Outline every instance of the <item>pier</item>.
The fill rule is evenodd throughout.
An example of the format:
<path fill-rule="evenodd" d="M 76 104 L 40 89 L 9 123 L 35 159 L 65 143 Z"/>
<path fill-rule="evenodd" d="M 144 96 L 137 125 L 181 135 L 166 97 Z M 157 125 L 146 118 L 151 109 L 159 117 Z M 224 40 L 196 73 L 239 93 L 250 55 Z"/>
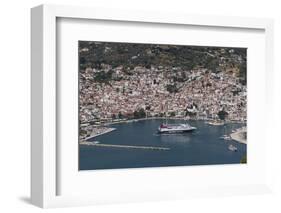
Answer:
<path fill-rule="evenodd" d="M 247 141 L 244 135 L 242 135 L 247 133 L 247 132 L 245 127 L 239 129 L 237 129 L 236 132 L 230 134 L 230 137 L 234 140 L 240 143 L 247 144 Z"/>
<path fill-rule="evenodd" d="M 93 132 L 90 136 L 85 138 L 85 140 L 88 140 L 95 137 L 108 133 L 113 131 L 117 129 L 115 128 L 110 128 L 106 127 L 104 128 L 106 129 L 102 130 L 97 129 L 95 133 L 93 130 Z"/>
<path fill-rule="evenodd" d="M 80 142 L 80 145 L 85 145 L 101 147 L 105 147 L 120 148 L 131 149 L 135 149 L 152 150 L 157 150 L 162 151 L 160 150 L 165 151 L 170 150 L 170 148 L 164 147 L 145 146 L 126 145 L 109 144 L 93 143 L 95 142 L 82 141 L 84 142 Z"/>

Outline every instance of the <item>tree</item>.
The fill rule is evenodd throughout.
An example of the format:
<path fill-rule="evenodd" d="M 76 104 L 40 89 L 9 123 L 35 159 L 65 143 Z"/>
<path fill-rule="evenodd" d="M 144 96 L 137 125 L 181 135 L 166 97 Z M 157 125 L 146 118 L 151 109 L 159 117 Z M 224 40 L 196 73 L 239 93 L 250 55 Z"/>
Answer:
<path fill-rule="evenodd" d="M 85 57 L 80 57 L 80 64 L 84 65 L 86 62 L 86 61 Z"/>
<path fill-rule="evenodd" d="M 94 80 L 97 82 L 101 83 L 105 83 L 109 82 L 112 78 L 113 71 L 111 70 L 107 72 L 103 71 L 96 73 L 95 76 Z"/>
<path fill-rule="evenodd" d="M 121 112 L 118 113 L 118 118 L 121 119 L 123 118 L 123 116 Z"/>
<path fill-rule="evenodd" d="M 217 60 L 214 58 L 208 58 L 206 61 L 206 67 L 210 70 L 215 73 L 218 72 L 217 68 L 219 67 L 218 60 Z"/>
<path fill-rule="evenodd" d="M 170 115 L 171 117 L 175 117 L 176 113 L 175 115 L 175 112 L 171 112 Z"/>
<path fill-rule="evenodd" d="M 240 82 L 244 85 L 246 85 L 247 81 L 247 70 L 246 63 L 242 63 L 239 67 L 239 74 Z"/>
<path fill-rule="evenodd" d="M 226 111 L 222 110 L 218 112 L 218 116 L 220 120 L 225 120 L 228 114 Z"/>
<path fill-rule="evenodd" d="M 171 93 L 177 93 L 178 91 L 178 89 L 176 85 L 174 84 L 168 84 L 166 87 L 168 92 Z"/>
<path fill-rule="evenodd" d="M 113 120 L 116 119 L 116 115 L 114 114 L 112 114 L 112 118 Z"/>
<path fill-rule="evenodd" d="M 197 114 L 198 113 L 186 110 L 185 116 L 195 117 Z"/>
<path fill-rule="evenodd" d="M 134 111 L 134 118 L 139 119 L 137 118 L 142 118 L 146 117 L 146 114 L 144 109 L 142 107 L 141 109 Z"/>

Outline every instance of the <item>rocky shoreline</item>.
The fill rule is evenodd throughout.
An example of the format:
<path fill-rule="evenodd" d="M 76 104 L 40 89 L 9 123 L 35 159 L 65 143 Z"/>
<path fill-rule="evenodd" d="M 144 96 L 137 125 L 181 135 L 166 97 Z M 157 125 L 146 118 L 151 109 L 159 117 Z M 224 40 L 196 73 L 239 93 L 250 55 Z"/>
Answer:
<path fill-rule="evenodd" d="M 247 144 L 247 134 L 246 127 L 241 127 L 243 128 L 238 129 L 234 132 L 230 134 L 230 137 L 234 140 L 240 143 Z"/>

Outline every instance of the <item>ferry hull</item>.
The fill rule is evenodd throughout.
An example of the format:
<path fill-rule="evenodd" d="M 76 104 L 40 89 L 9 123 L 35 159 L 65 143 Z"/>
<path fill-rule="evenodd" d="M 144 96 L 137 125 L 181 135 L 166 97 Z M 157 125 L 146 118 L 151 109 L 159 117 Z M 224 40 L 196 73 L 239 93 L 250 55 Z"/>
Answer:
<path fill-rule="evenodd" d="M 163 133 L 170 134 L 181 133 L 190 132 L 196 129 L 196 127 L 193 127 L 188 124 L 161 124 L 158 129 L 158 131 L 161 135 Z"/>
<path fill-rule="evenodd" d="M 194 131 L 196 128 L 190 128 L 192 129 L 180 130 L 159 130 L 158 128 L 158 133 L 161 134 L 166 134 L 164 133 L 168 134 L 172 134 L 185 133 Z"/>

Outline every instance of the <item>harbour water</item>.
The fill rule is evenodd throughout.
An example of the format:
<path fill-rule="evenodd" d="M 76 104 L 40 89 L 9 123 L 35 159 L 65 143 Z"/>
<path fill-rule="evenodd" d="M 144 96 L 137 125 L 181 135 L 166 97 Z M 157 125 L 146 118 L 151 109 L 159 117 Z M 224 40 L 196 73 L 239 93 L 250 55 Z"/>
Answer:
<path fill-rule="evenodd" d="M 106 144 L 130 146 L 161 147 L 170 148 L 166 150 L 142 149 L 121 148 L 124 146 L 95 146 L 79 145 L 79 170 L 109 169 L 126 168 L 159 167 L 168 166 L 212 165 L 217 164 L 238 164 L 243 156 L 246 155 L 247 148 L 247 144 L 241 144 L 233 140 L 224 140 L 219 138 L 226 134 L 230 135 L 231 131 L 241 127 L 244 124 L 235 123 L 231 123 L 220 126 L 211 126 L 202 121 L 188 121 L 189 124 L 198 128 L 193 132 L 178 134 L 157 134 L 157 129 L 159 125 L 165 121 L 158 119 L 153 120 L 144 120 L 136 122 L 126 123 L 122 123 L 110 125 L 117 130 L 90 139 L 90 141 L 97 141 L 101 144 Z M 238 148 L 236 152 L 228 150 L 228 146 L 231 144 Z M 182 123 L 187 122 L 182 120 L 169 120 L 169 123 Z"/>

